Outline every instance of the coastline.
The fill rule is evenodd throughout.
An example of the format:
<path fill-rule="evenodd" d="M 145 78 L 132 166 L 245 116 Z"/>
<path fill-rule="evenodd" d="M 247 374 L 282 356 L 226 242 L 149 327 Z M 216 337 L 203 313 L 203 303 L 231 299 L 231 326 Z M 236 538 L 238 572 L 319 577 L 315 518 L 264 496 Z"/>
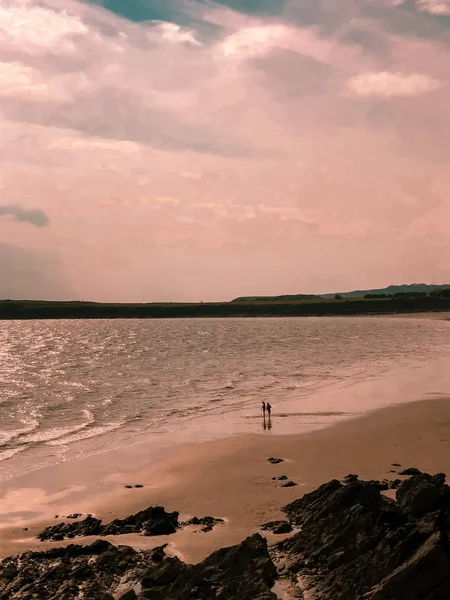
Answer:
<path fill-rule="evenodd" d="M 132 514 L 151 505 L 161 505 L 170 511 L 179 511 L 182 517 L 211 515 L 227 520 L 209 533 L 197 533 L 189 529 L 166 537 L 147 538 L 135 535 L 117 536 L 108 539 L 114 543 L 128 544 L 138 548 L 151 548 L 167 542 L 170 550 L 189 562 L 198 562 L 216 549 L 240 542 L 265 522 L 282 518 L 281 507 L 333 478 L 341 479 L 350 472 L 366 479 L 396 478 L 400 467 L 391 466 L 396 462 L 403 468 L 414 466 L 428 472 L 450 472 L 450 398 L 442 397 L 387 407 L 311 433 L 284 435 L 243 434 L 213 441 L 184 444 L 146 456 L 146 445 L 141 444 L 42 469 L 8 482 L 0 500 L 0 520 L 3 525 L 0 536 L 0 558 L 28 550 L 41 550 L 73 542 L 38 542 L 34 535 L 46 525 L 55 523 L 54 514 L 66 515 L 70 512 L 92 513 L 106 522 Z M 271 478 L 285 474 L 298 485 L 284 489 Z M 272 455 L 285 459 L 283 463 L 274 466 L 266 461 Z M 126 489 L 123 485 L 139 483 L 143 488 Z M 277 538 L 268 533 L 269 542 Z M 90 538 L 78 538 L 83 543 Z"/>

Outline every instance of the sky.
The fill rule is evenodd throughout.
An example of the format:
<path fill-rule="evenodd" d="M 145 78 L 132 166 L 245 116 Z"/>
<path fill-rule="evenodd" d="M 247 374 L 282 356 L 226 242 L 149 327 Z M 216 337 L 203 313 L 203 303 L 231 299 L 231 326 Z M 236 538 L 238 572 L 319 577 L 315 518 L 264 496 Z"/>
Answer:
<path fill-rule="evenodd" d="M 128 302 L 229 300 L 237 296 L 332 292 L 414 282 L 450 283 L 450 0 L 0 0 L 0 298 L 63 299 Z"/>

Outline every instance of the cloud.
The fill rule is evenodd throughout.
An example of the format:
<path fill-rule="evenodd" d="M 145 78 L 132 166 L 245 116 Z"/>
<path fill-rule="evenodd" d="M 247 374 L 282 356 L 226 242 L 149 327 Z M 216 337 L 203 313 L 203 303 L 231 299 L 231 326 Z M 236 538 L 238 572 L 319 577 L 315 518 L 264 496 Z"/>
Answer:
<path fill-rule="evenodd" d="M 445 269 L 443 258 L 450 250 L 445 224 L 450 217 L 446 196 L 450 181 L 445 158 L 450 154 L 450 75 L 448 63 L 449 20 L 436 3 L 415 0 L 263 1 L 144 0 L 83 2 L 75 0 L 0 0 L 0 153 L 3 194 L 2 242 L 61 258 L 62 269 L 79 297 L 110 300 L 219 299 L 256 292 L 303 291 L 335 287 L 378 285 L 372 277 L 423 277 L 422 269 L 436 263 Z M 41 228 L 17 227 L 16 220 L 31 218 L 27 207 L 38 205 L 42 211 Z M 43 227 L 46 215 L 51 215 L 53 227 Z"/>
<path fill-rule="evenodd" d="M 438 81 L 426 75 L 418 74 L 413 74 L 407 75 L 400 73 L 376 72 L 358 75 L 349 79 L 347 85 L 351 91 L 360 96 L 378 96 L 386 98 L 397 96 L 414 96 L 436 91 L 440 86 Z"/>
<path fill-rule="evenodd" d="M 39 209 L 34 209 L 28 210 L 16 205 L 0 205 L 0 216 L 12 216 L 17 221 L 31 224 L 37 227 L 45 227 L 49 225 L 50 221 L 45 212 Z"/>
<path fill-rule="evenodd" d="M 450 0 L 418 0 L 417 4 L 420 11 L 428 12 L 435 15 L 450 15 Z"/>

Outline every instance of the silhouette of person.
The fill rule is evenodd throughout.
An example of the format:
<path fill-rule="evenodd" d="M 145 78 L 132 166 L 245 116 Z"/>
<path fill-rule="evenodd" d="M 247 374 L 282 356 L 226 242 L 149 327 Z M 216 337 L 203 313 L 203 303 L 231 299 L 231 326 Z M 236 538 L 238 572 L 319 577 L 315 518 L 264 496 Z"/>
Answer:
<path fill-rule="evenodd" d="M 269 419 L 271 418 L 271 411 L 272 407 L 271 407 L 270 403 L 267 403 L 266 407 Z"/>
<path fill-rule="evenodd" d="M 265 417 L 266 411 L 266 405 L 264 401 L 262 401 L 262 412 Z"/>

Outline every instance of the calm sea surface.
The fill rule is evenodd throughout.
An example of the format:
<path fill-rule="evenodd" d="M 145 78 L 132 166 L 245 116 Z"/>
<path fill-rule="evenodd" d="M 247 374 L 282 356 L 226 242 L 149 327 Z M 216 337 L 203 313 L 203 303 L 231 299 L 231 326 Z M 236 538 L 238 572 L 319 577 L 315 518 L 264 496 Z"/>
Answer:
<path fill-rule="evenodd" d="M 435 320 L 372 318 L 318 318 L 278 319 L 130 320 L 0 322 L 0 479 L 6 479 L 42 466 L 142 440 L 180 434 L 200 440 L 205 431 L 219 428 L 225 434 L 246 430 L 262 431 L 259 409 L 262 399 L 274 405 L 273 428 L 289 417 L 289 432 L 302 431 L 393 402 L 417 399 L 425 394 L 450 394 L 450 322 Z"/>

